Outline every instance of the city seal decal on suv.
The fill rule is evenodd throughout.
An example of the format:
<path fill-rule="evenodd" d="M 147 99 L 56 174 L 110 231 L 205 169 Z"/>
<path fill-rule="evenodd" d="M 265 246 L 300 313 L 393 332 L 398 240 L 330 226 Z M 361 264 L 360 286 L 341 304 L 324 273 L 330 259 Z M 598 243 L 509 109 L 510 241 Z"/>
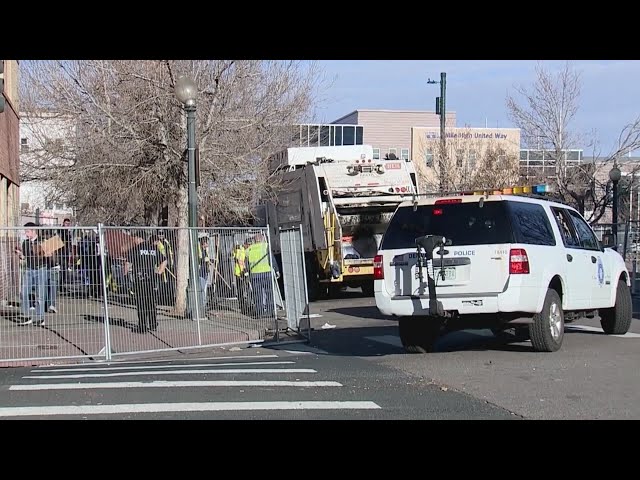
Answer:
<path fill-rule="evenodd" d="M 603 285 L 605 276 L 603 263 L 601 257 L 599 257 L 597 263 L 597 278 L 599 285 Z"/>

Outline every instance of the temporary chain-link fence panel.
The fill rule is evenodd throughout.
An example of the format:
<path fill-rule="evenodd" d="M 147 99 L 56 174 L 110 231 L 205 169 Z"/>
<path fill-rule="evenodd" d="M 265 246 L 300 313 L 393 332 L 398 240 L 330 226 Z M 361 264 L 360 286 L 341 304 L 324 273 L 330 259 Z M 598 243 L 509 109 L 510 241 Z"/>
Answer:
<path fill-rule="evenodd" d="M 290 229 L 283 229 L 279 230 L 282 264 L 285 308 L 288 328 L 289 329 L 309 339 L 310 333 L 309 308 L 305 267 L 302 227 Z"/>
<path fill-rule="evenodd" d="M 0 327 L 0 362 L 37 361 L 78 358 L 109 360 L 118 355 L 223 345 L 260 342 L 277 336 L 278 305 L 282 305 L 276 279 L 281 274 L 272 257 L 267 228 L 208 228 L 192 229 L 145 227 L 47 227 L 31 226 L 0 229 L 0 293 L 2 297 L 1 314 L 5 320 Z"/>

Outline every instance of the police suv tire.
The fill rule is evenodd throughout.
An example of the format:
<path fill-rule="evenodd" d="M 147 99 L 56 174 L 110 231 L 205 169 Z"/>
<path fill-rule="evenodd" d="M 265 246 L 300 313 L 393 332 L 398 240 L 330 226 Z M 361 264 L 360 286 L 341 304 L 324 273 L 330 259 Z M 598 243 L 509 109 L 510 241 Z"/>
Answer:
<path fill-rule="evenodd" d="M 545 298 L 542 311 L 534 315 L 533 319 L 533 323 L 529 325 L 529 333 L 534 351 L 539 352 L 554 352 L 560 349 L 564 335 L 564 314 L 562 308 L 562 302 L 560 297 L 556 290 L 548 288 Z M 551 334 L 553 329 L 555 335 Z"/>
<path fill-rule="evenodd" d="M 627 333 L 631 325 L 632 317 L 632 299 L 630 290 L 625 281 L 620 279 L 617 286 L 615 305 L 612 308 L 602 309 L 599 313 L 601 325 L 605 334 L 623 335 Z"/>
<path fill-rule="evenodd" d="M 399 332 L 402 345 L 408 353 L 426 353 L 433 352 L 435 344 L 440 334 L 442 324 L 440 321 L 427 317 L 403 317 L 399 319 Z"/>

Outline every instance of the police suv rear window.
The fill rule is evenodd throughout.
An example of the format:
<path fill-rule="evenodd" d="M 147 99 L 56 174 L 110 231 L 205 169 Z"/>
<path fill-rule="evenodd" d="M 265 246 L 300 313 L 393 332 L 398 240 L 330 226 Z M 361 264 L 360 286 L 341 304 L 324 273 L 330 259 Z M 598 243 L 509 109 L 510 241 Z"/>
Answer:
<path fill-rule="evenodd" d="M 513 201 L 507 203 L 515 235 L 516 243 L 535 245 L 555 246 L 556 242 L 548 216 L 541 204 Z"/>
<path fill-rule="evenodd" d="M 425 235 L 441 235 L 451 240 L 453 245 L 459 246 L 468 245 L 514 243 L 513 233 L 509 223 L 505 202 L 501 201 L 483 202 L 482 208 L 478 202 L 466 203 L 452 203 L 418 206 L 415 212 L 412 206 L 399 208 L 390 223 L 384 236 L 381 250 L 415 248 L 415 238 Z"/>

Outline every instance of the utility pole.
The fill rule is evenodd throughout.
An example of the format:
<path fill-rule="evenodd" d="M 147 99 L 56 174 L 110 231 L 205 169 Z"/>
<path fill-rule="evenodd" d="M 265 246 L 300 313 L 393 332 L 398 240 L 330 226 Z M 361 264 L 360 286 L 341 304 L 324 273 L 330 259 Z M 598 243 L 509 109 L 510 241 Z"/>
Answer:
<path fill-rule="evenodd" d="M 438 164 L 439 165 L 440 191 L 447 191 L 446 163 L 447 165 L 446 135 L 445 128 L 446 116 L 446 72 L 441 72 L 441 79 L 439 82 L 434 80 L 428 79 L 427 84 L 440 84 L 440 96 L 436 98 L 436 112 L 440 117 L 440 152 Z"/>

